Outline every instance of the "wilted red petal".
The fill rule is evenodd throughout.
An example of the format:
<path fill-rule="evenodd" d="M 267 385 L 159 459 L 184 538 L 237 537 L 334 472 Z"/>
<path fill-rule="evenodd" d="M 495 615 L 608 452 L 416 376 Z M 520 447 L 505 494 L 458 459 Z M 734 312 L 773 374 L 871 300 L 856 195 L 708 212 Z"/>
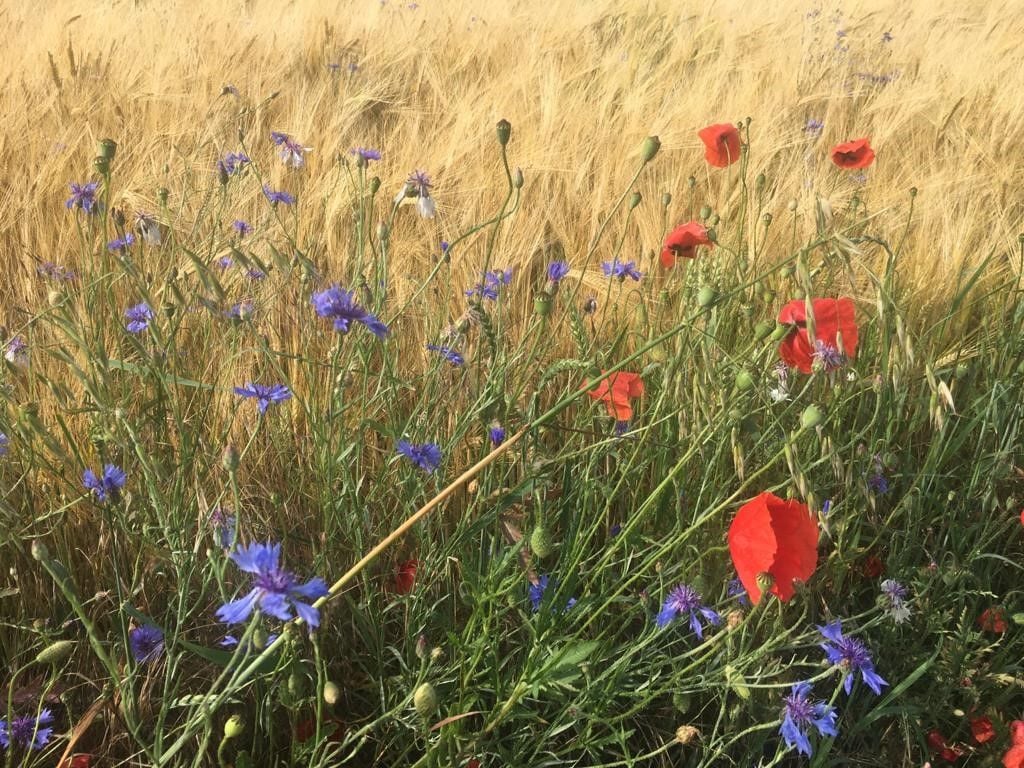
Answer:
<path fill-rule="evenodd" d="M 670 268 L 675 265 L 677 257 L 693 258 L 696 254 L 696 246 L 703 245 L 714 248 L 708 237 L 706 228 L 698 222 L 693 221 L 676 227 L 665 239 L 660 258 L 661 265 L 666 268 Z"/>
<path fill-rule="evenodd" d="M 977 620 L 978 625 L 985 631 L 1002 634 L 1009 628 L 1003 610 L 998 607 L 991 607 L 984 610 Z"/>
<path fill-rule="evenodd" d="M 735 125 L 727 123 L 707 126 L 697 133 L 705 145 L 705 158 L 710 165 L 717 167 L 725 167 L 739 160 L 741 143 L 739 132 Z"/>
<path fill-rule="evenodd" d="M 481 764 L 479 760 L 474 758 L 467 762 L 465 768 L 480 768 Z"/>
<path fill-rule="evenodd" d="M 588 389 L 588 394 L 592 399 L 604 401 L 610 415 L 618 421 L 627 421 L 631 419 L 633 414 L 630 400 L 643 395 L 644 389 L 642 379 L 639 374 L 623 371 L 619 371 L 604 379 L 592 389 Z M 588 387 L 588 382 L 584 382 L 584 387 Z"/>
<path fill-rule="evenodd" d="M 870 166 L 876 156 L 869 143 L 869 138 L 865 137 L 836 145 L 832 150 L 831 155 L 834 164 L 843 169 L 860 169 Z"/>
<path fill-rule="evenodd" d="M 962 755 L 962 751 L 957 747 L 949 745 L 941 732 L 936 729 L 932 729 L 927 735 L 927 741 L 932 751 L 942 759 L 948 762 L 955 762 Z"/>
<path fill-rule="evenodd" d="M 979 744 L 983 744 L 996 737 L 996 733 L 990 718 L 985 716 L 970 719 L 970 727 L 974 741 Z"/>

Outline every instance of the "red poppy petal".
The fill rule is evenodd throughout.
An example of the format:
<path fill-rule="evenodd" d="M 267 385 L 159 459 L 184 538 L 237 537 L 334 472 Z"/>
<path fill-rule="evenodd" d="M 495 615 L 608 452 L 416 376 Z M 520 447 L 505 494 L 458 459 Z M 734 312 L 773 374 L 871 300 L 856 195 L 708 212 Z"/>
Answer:
<path fill-rule="evenodd" d="M 780 344 L 779 349 L 780 358 L 789 366 L 796 368 L 802 372 L 808 374 L 812 372 L 812 366 L 814 358 L 814 350 L 809 343 L 806 329 L 801 328 L 793 330 Z"/>
<path fill-rule="evenodd" d="M 768 572 L 775 560 L 777 544 L 771 524 L 771 515 L 768 508 L 767 499 L 772 494 L 762 493 L 742 506 L 737 512 L 728 532 L 728 544 L 732 560 L 738 576 L 753 603 L 759 604 L 762 594 L 756 578 L 759 573 Z"/>
<path fill-rule="evenodd" d="M 774 584 L 771 591 L 784 602 L 790 600 L 795 593 L 793 581 L 807 582 L 816 570 L 817 560 L 818 526 L 805 505 L 795 500 L 784 501 L 773 498 L 768 501 L 771 523 L 778 544 L 775 561 L 770 571 L 774 578 Z"/>

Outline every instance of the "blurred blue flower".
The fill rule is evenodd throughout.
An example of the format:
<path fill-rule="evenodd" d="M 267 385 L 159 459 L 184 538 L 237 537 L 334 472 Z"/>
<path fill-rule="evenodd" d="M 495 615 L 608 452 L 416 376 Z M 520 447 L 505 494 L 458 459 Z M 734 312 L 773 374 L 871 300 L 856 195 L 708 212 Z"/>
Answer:
<path fill-rule="evenodd" d="M 701 616 L 712 625 L 718 626 L 722 621 L 718 613 L 704 605 L 700 594 L 690 586 L 681 584 L 669 592 L 656 619 L 657 627 L 662 628 L 667 626 L 678 616 L 688 617 L 690 627 L 699 639 L 703 639 L 703 626 L 701 622 Z"/>
<path fill-rule="evenodd" d="M 427 344 L 426 347 L 429 351 L 435 352 L 443 358 L 454 367 L 463 366 L 465 361 L 463 357 L 457 350 L 444 346 L 432 344 Z"/>
<path fill-rule="evenodd" d="M 240 219 L 235 219 L 232 224 L 233 228 L 240 237 L 244 237 L 252 232 L 252 226 L 247 222 Z"/>
<path fill-rule="evenodd" d="M 218 544 L 223 549 L 228 549 L 233 545 L 237 532 L 237 517 L 225 509 L 218 507 L 211 511 L 210 516 L 210 522 L 213 527 L 214 537 Z"/>
<path fill-rule="evenodd" d="M 885 609 L 896 624 L 901 624 L 907 621 L 912 613 L 907 603 L 909 592 L 906 586 L 892 579 L 886 579 L 881 582 L 880 589 L 885 601 Z"/>
<path fill-rule="evenodd" d="M 66 200 L 65 205 L 67 209 L 79 208 L 88 214 L 96 214 L 100 209 L 100 204 L 96 197 L 98 188 L 98 182 L 89 182 L 83 185 L 72 182 L 70 184 L 71 196 Z"/>
<path fill-rule="evenodd" d="M 344 333 L 349 332 L 351 322 L 359 322 L 366 326 L 369 331 L 379 338 L 386 336 L 388 332 L 387 326 L 375 316 L 370 313 L 356 302 L 354 298 L 355 290 L 347 291 L 334 284 L 324 291 L 312 294 L 311 301 L 317 314 L 323 318 L 332 320 L 335 330 Z"/>
<path fill-rule="evenodd" d="M 493 422 L 489 428 L 489 438 L 492 446 L 497 447 L 501 445 L 505 440 L 506 436 L 506 432 L 503 426 L 497 422 Z"/>
<path fill-rule="evenodd" d="M 25 749 L 41 750 L 49 741 L 53 731 L 49 725 L 55 721 L 50 710 L 43 708 L 37 717 L 33 715 L 22 716 L 13 718 L 9 723 L 4 719 L 0 719 L 0 744 L 6 749 L 19 746 Z"/>
<path fill-rule="evenodd" d="M 398 453 L 406 458 L 421 470 L 427 473 L 433 473 L 439 466 L 442 460 L 442 453 L 439 446 L 433 443 L 415 444 L 405 440 L 399 440 L 396 446 Z"/>
<path fill-rule="evenodd" d="M 622 282 L 628 277 L 635 281 L 639 281 L 642 277 L 642 273 L 637 270 L 635 262 L 631 261 L 627 262 L 621 262 L 616 258 L 609 262 L 602 262 L 602 270 L 605 276 L 609 278 L 617 278 Z"/>
<path fill-rule="evenodd" d="M 249 280 L 257 281 L 265 279 L 266 273 L 259 269 L 255 267 L 249 267 L 246 271 L 245 275 Z"/>
<path fill-rule="evenodd" d="M 146 301 L 125 310 L 124 315 L 127 320 L 126 329 L 132 333 L 139 333 L 148 329 L 150 322 L 154 317 L 151 309 Z"/>
<path fill-rule="evenodd" d="M 28 345 L 21 336 L 15 336 L 8 341 L 4 348 L 4 358 L 13 365 L 22 368 L 28 367 L 29 359 Z"/>
<path fill-rule="evenodd" d="M 822 120 L 814 118 L 809 118 L 806 122 L 804 129 L 805 132 L 815 137 L 820 136 L 824 128 L 824 124 Z"/>
<path fill-rule="evenodd" d="M 815 728 L 820 735 L 833 737 L 837 736 L 836 715 L 834 708 L 820 701 L 815 701 L 810 698 L 811 686 L 810 682 L 798 682 L 793 685 L 791 692 L 784 700 L 780 732 L 789 748 L 796 747 L 798 752 L 810 756 L 812 752 L 808 732 L 811 727 Z"/>
<path fill-rule="evenodd" d="M 554 283 L 558 283 L 568 275 L 570 268 L 566 261 L 555 261 L 548 264 L 547 273 L 548 280 Z"/>
<path fill-rule="evenodd" d="M 4 433 L 0 432 L 0 456 L 8 454 L 10 444 L 10 440 L 8 436 Z"/>
<path fill-rule="evenodd" d="M 249 301 L 243 301 L 232 306 L 224 312 L 225 317 L 231 320 L 244 321 L 251 318 L 255 310 L 253 302 Z"/>
<path fill-rule="evenodd" d="M 264 385 L 247 381 L 243 387 L 234 387 L 234 393 L 244 398 L 252 398 L 257 400 L 259 414 L 264 414 L 270 405 L 283 402 L 293 397 L 290 389 L 284 384 Z"/>
<path fill-rule="evenodd" d="M 276 191 L 266 184 L 263 187 L 264 194 L 270 203 L 275 206 L 280 203 L 287 205 L 295 203 L 295 197 L 284 191 Z"/>
<path fill-rule="evenodd" d="M 479 283 L 472 289 L 465 291 L 465 295 L 470 298 L 477 296 L 481 299 L 497 300 L 499 289 L 504 286 L 510 284 L 513 276 L 513 271 L 511 267 L 504 270 L 496 269 L 485 273 L 483 281 Z"/>
<path fill-rule="evenodd" d="M 123 237 L 115 239 L 107 243 L 108 250 L 112 252 L 126 250 L 135 243 L 135 239 L 134 235 L 130 233 L 126 233 Z"/>
<path fill-rule="evenodd" d="M 843 636 L 840 619 L 836 621 L 818 629 L 827 642 L 820 644 L 829 662 L 842 668 L 846 674 L 844 688 L 847 694 L 851 692 L 854 676 L 859 671 L 864 682 L 876 695 L 881 694 L 881 688 L 889 684 L 876 673 L 869 649 L 860 639 Z"/>
<path fill-rule="evenodd" d="M 38 275 L 61 281 L 71 281 L 76 279 L 76 275 L 74 271 L 49 261 L 41 263 L 36 269 Z"/>
<path fill-rule="evenodd" d="M 104 467 L 102 475 L 98 477 L 90 467 L 83 472 L 82 480 L 83 486 L 92 492 L 98 501 L 102 503 L 110 500 L 115 502 L 120 499 L 120 493 L 126 482 L 126 473 L 116 465 L 107 463 Z"/>
<path fill-rule="evenodd" d="M 363 164 L 367 164 L 372 161 L 379 161 L 381 158 L 381 152 L 375 149 L 360 147 L 350 149 L 350 154 L 351 154 L 357 157 L 357 162 L 361 161 Z"/>
<path fill-rule="evenodd" d="M 300 585 L 296 575 L 279 567 L 281 544 L 268 544 L 253 543 L 247 547 L 240 546 L 229 556 L 241 570 L 254 575 L 252 589 L 248 594 L 219 608 L 216 613 L 217 619 L 230 625 L 245 622 L 256 608 L 282 621 L 289 621 L 292 617 L 292 609 L 313 630 L 319 625 L 320 613 L 311 603 L 328 594 L 326 583 L 318 577 Z"/>
<path fill-rule="evenodd" d="M 280 156 L 285 165 L 297 169 L 303 166 L 304 162 L 304 154 L 308 148 L 304 147 L 290 136 L 282 132 L 275 131 L 271 133 L 271 141 L 280 148 Z"/>
<path fill-rule="evenodd" d="M 531 582 L 529 586 L 528 592 L 532 607 L 533 612 L 538 612 L 542 604 L 546 590 L 549 584 L 549 575 L 540 575 L 535 582 Z M 577 601 L 575 598 L 569 598 L 562 613 L 569 610 L 576 605 Z M 558 586 L 556 581 L 554 586 Z"/>
<path fill-rule="evenodd" d="M 129 633 L 129 644 L 132 655 L 136 662 L 141 664 L 155 661 L 162 653 L 164 649 L 164 636 L 162 631 L 156 626 L 149 624 L 143 624 L 132 629 Z"/>
<path fill-rule="evenodd" d="M 727 587 L 727 595 L 730 597 L 738 597 L 737 603 L 742 607 L 750 607 L 751 603 L 747 592 L 739 578 L 734 578 L 729 581 Z"/>
<path fill-rule="evenodd" d="M 237 153 L 231 152 L 226 155 L 221 159 L 217 161 L 217 168 L 220 173 L 226 176 L 230 176 L 239 174 L 247 164 L 251 162 L 248 155 L 241 152 Z"/>

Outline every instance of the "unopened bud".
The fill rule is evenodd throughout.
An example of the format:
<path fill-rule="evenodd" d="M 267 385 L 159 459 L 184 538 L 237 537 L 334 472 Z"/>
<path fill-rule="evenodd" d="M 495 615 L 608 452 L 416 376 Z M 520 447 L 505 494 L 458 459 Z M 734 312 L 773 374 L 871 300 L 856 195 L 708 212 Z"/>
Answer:
<path fill-rule="evenodd" d="M 699 218 L 701 221 L 705 221 L 710 218 L 712 212 L 711 207 L 705 204 L 700 209 L 699 214 Z"/>
<path fill-rule="evenodd" d="M 658 136 L 651 136 L 646 138 L 641 149 L 641 156 L 644 163 L 650 162 L 657 154 L 660 149 L 661 143 Z"/>
<path fill-rule="evenodd" d="M 418 658 L 422 660 L 426 659 L 428 652 L 428 644 L 426 636 L 422 633 L 418 636 L 415 648 L 415 652 Z"/>
<path fill-rule="evenodd" d="M 223 736 L 226 741 L 241 736 L 245 729 L 244 722 L 240 715 L 231 715 L 225 723 L 223 729 Z"/>
<path fill-rule="evenodd" d="M 553 552 L 554 546 L 553 540 L 550 531 L 543 522 L 539 522 L 534 529 L 531 535 L 530 542 L 530 547 L 533 554 L 542 559 L 548 556 Z"/>
<path fill-rule="evenodd" d="M 418 687 L 414 693 L 413 700 L 414 706 L 417 712 L 420 716 L 425 718 L 430 716 L 437 708 L 438 704 L 438 697 L 434 688 L 431 683 L 425 682 Z"/>
<path fill-rule="evenodd" d="M 240 465 L 240 455 L 237 448 L 233 444 L 229 444 L 225 448 L 222 455 L 222 467 L 230 474 L 235 473 Z"/>
<path fill-rule="evenodd" d="M 64 301 L 64 294 L 57 290 L 49 290 L 47 297 L 48 302 L 51 307 L 59 306 Z"/>
<path fill-rule="evenodd" d="M 94 158 L 93 164 L 96 171 L 100 174 L 106 176 L 109 172 L 110 168 L 109 159 L 101 156 L 98 156 Z"/>
<path fill-rule="evenodd" d="M 763 172 L 758 174 L 755 180 L 755 190 L 760 191 L 763 189 L 766 183 L 766 177 Z"/>
<path fill-rule="evenodd" d="M 761 321 L 755 325 L 754 331 L 755 339 L 761 341 L 770 335 L 774 329 L 774 325 L 767 321 Z"/>
<path fill-rule="evenodd" d="M 496 128 L 497 136 L 500 145 L 503 147 L 507 145 L 510 139 L 512 127 L 510 123 L 505 119 L 501 119 L 497 124 Z"/>
<path fill-rule="evenodd" d="M 661 203 L 664 208 L 668 208 L 671 203 L 672 199 L 671 193 L 667 192 L 663 192 L 661 198 Z"/>
<path fill-rule="evenodd" d="M 772 214 L 770 212 L 766 212 L 763 216 L 763 221 L 765 228 L 771 225 L 773 218 Z"/>
<path fill-rule="evenodd" d="M 754 381 L 750 373 L 746 371 L 741 371 L 736 375 L 735 382 L 736 386 L 739 391 L 746 391 L 750 389 L 754 386 Z"/>
<path fill-rule="evenodd" d="M 37 561 L 44 561 L 49 559 L 49 554 L 48 549 L 44 543 L 38 539 L 34 539 L 31 544 L 30 547 L 31 556 Z"/>
<path fill-rule="evenodd" d="M 632 192 L 629 202 L 629 207 L 631 210 L 636 208 L 640 203 L 642 199 L 642 195 L 638 192 Z"/>
<path fill-rule="evenodd" d="M 697 183 L 696 177 L 692 175 L 688 177 L 688 188 L 692 191 L 695 187 Z"/>
<path fill-rule="evenodd" d="M 162 206 L 166 206 L 168 199 L 169 194 L 169 190 L 165 187 L 160 187 L 157 191 L 158 200 Z"/>
<path fill-rule="evenodd" d="M 56 665 L 70 656 L 75 647 L 76 643 L 71 640 L 60 640 L 51 644 L 41 651 L 40 651 L 35 660 L 41 664 L 49 664 Z"/>
<path fill-rule="evenodd" d="M 513 187 L 516 189 L 521 189 L 524 184 L 524 177 L 523 172 L 521 168 L 517 167 L 513 175 Z"/>
<path fill-rule="evenodd" d="M 105 138 L 99 142 L 99 155 L 109 161 L 114 159 L 117 148 L 117 144 L 113 139 Z"/>
<path fill-rule="evenodd" d="M 324 700 L 327 704 L 334 705 L 340 697 L 340 689 L 338 685 L 332 681 L 328 681 L 324 684 L 323 693 Z"/>
<path fill-rule="evenodd" d="M 368 184 L 368 188 L 371 195 L 375 195 L 380 188 L 381 184 L 381 180 L 378 176 L 374 176 L 369 180 Z"/>
<path fill-rule="evenodd" d="M 707 308 L 713 305 L 717 299 L 717 292 L 710 286 L 704 286 L 698 291 L 697 298 L 698 305 L 703 308 Z"/>
<path fill-rule="evenodd" d="M 798 205 L 797 199 L 790 199 L 787 205 L 787 210 L 791 212 L 796 212 Z"/>
<path fill-rule="evenodd" d="M 801 416 L 801 426 L 805 429 L 811 429 L 816 427 L 823 422 L 824 416 L 818 407 L 814 405 L 809 405 L 803 412 Z"/>

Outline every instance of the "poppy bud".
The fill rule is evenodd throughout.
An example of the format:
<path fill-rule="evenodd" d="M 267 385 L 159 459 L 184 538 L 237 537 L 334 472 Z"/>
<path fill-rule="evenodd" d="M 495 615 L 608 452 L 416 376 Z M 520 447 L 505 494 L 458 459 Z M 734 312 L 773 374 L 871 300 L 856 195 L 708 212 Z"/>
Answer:
<path fill-rule="evenodd" d="M 717 234 L 716 230 L 712 228 L 708 228 L 706 234 L 708 241 L 712 243 L 717 243 Z"/>
<path fill-rule="evenodd" d="M 503 147 L 507 145 L 510 139 L 512 127 L 510 123 L 505 119 L 501 119 L 497 124 L 496 128 L 497 136 L 500 145 Z"/>
<path fill-rule="evenodd" d="M 117 143 L 112 139 L 108 138 L 104 138 L 99 143 L 99 155 L 109 161 L 114 159 L 117 147 Z"/>
<path fill-rule="evenodd" d="M 301 699 L 305 691 L 305 681 L 298 666 L 294 666 L 287 681 L 288 693 L 295 699 Z"/>
<path fill-rule="evenodd" d="M 230 474 L 236 472 L 240 464 L 240 455 L 237 449 L 233 444 L 229 444 L 225 448 L 222 455 L 222 467 Z"/>
<path fill-rule="evenodd" d="M 324 700 L 327 704 L 334 705 L 340 697 L 340 689 L 338 685 L 332 681 L 328 681 L 324 684 L 323 693 Z"/>
<path fill-rule="evenodd" d="M 241 736 L 245 729 L 244 722 L 240 715 L 234 714 L 225 723 L 223 729 L 223 736 L 226 741 Z"/>
<path fill-rule="evenodd" d="M 755 339 L 761 341 L 770 335 L 773 331 L 775 327 L 773 324 L 768 321 L 761 321 L 755 325 L 754 329 Z"/>
<path fill-rule="evenodd" d="M 64 295 L 60 291 L 56 290 L 52 290 L 48 292 L 47 300 L 51 307 L 56 307 L 63 303 Z"/>
<path fill-rule="evenodd" d="M 375 195 L 378 191 L 381 185 L 381 181 L 379 177 L 375 176 L 369 180 L 368 185 L 369 190 L 371 195 Z"/>
<path fill-rule="evenodd" d="M 543 559 L 551 554 L 554 548 L 553 540 L 550 531 L 541 520 L 533 530 L 530 540 L 530 547 L 533 553 L 538 557 Z"/>
<path fill-rule="evenodd" d="M 636 208 L 640 203 L 642 199 L 642 195 L 638 192 L 632 192 L 629 203 L 629 207 L 631 210 Z"/>
<path fill-rule="evenodd" d="M 257 627 L 254 631 L 252 640 L 254 648 L 263 649 L 266 647 L 269 637 L 265 629 L 261 627 Z"/>
<path fill-rule="evenodd" d="M 73 640 L 60 640 L 51 644 L 38 653 L 36 661 L 41 664 L 50 664 L 55 665 L 66 659 L 73 651 L 76 644 Z"/>
<path fill-rule="evenodd" d="M 771 573 L 767 572 L 761 572 L 756 575 L 756 581 L 759 589 L 763 592 L 767 592 L 774 586 L 775 580 Z"/>
<path fill-rule="evenodd" d="M 717 294 L 714 288 L 708 286 L 704 286 L 699 291 L 697 297 L 698 305 L 703 308 L 707 308 L 713 305 L 717 299 Z"/>
<path fill-rule="evenodd" d="M 755 190 L 759 192 L 763 189 L 766 183 L 766 177 L 763 172 L 759 173 L 755 180 Z"/>
<path fill-rule="evenodd" d="M 650 162 L 656 155 L 660 149 L 661 143 L 658 136 L 650 136 L 644 140 L 641 150 L 641 156 L 644 163 Z"/>
<path fill-rule="evenodd" d="M 96 171 L 100 174 L 106 176 L 110 170 L 109 159 L 101 156 L 98 156 L 94 158 L 93 164 Z"/>
<path fill-rule="evenodd" d="M 682 725 L 676 729 L 675 735 L 676 741 L 680 744 L 685 745 L 689 744 L 699 737 L 700 733 L 698 729 L 689 725 Z"/>
<path fill-rule="evenodd" d="M 916 197 L 918 193 L 918 189 L 915 187 L 911 187 L 909 191 L 910 196 L 911 198 L 915 198 Z"/>
<path fill-rule="evenodd" d="M 711 215 L 712 212 L 711 207 L 705 204 L 701 208 L 699 212 L 699 219 L 702 221 L 706 221 Z"/>
<path fill-rule="evenodd" d="M 523 172 L 521 168 L 517 167 L 514 173 L 513 178 L 513 187 L 516 189 L 521 189 L 524 184 L 524 177 Z"/>
<path fill-rule="evenodd" d="M 772 213 L 766 212 L 763 216 L 763 221 L 766 228 L 770 226 L 772 222 L 773 218 Z"/>
<path fill-rule="evenodd" d="M 672 198 L 671 193 L 667 192 L 663 192 L 661 198 L 662 207 L 667 208 L 671 204 Z"/>
<path fill-rule="evenodd" d="M 751 389 L 754 385 L 753 379 L 750 373 L 746 371 L 740 371 L 736 376 L 735 383 L 738 390 L 742 392 Z"/>
<path fill-rule="evenodd" d="M 811 429 L 816 427 L 823 421 L 824 417 L 821 411 L 814 405 L 810 405 L 805 409 L 801 415 L 801 426 L 805 429 Z"/>
<path fill-rule="evenodd" d="M 713 213 L 708 222 L 711 227 L 715 226 L 721 221 L 720 217 L 717 213 Z"/>
<path fill-rule="evenodd" d="M 161 206 L 166 206 L 169 194 L 169 190 L 164 187 L 160 187 L 157 191 L 158 198 L 160 202 Z"/>
<path fill-rule="evenodd" d="M 413 701 L 415 709 L 420 716 L 425 718 L 430 716 L 436 709 L 438 705 L 438 698 L 434 687 L 428 682 L 424 682 L 414 691 Z"/>
<path fill-rule="evenodd" d="M 794 213 L 797 209 L 798 203 L 796 199 L 790 199 L 787 205 L 787 210 Z"/>
<path fill-rule="evenodd" d="M 696 187 L 697 181 L 695 177 L 691 175 L 688 178 L 688 186 L 691 191 Z"/>
<path fill-rule="evenodd" d="M 427 657 L 428 649 L 427 637 L 422 633 L 418 636 L 415 648 L 416 655 L 419 659 L 423 660 Z"/>
<path fill-rule="evenodd" d="M 780 270 L 780 275 L 784 278 L 791 278 L 795 274 L 796 270 L 795 266 L 791 265 L 787 265 Z"/>

